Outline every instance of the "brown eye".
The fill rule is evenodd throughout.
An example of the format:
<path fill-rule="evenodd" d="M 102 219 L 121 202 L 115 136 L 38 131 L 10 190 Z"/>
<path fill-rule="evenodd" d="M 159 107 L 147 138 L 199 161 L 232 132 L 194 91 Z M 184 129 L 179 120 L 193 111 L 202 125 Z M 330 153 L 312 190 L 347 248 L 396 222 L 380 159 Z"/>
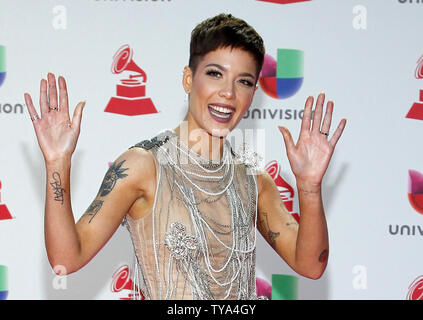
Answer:
<path fill-rule="evenodd" d="M 210 70 L 206 72 L 207 75 L 218 78 L 218 77 L 222 77 L 220 76 L 222 75 L 220 71 L 214 70 Z"/>
<path fill-rule="evenodd" d="M 240 82 L 245 85 L 249 87 L 252 87 L 253 85 L 254 84 L 250 81 L 246 79 L 241 79 Z"/>

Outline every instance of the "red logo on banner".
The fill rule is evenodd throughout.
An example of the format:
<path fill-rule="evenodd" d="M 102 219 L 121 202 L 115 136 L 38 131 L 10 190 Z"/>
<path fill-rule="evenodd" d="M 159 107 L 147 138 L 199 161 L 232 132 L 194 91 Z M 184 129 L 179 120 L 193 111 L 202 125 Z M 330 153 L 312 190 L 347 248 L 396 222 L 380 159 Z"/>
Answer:
<path fill-rule="evenodd" d="M 149 97 L 146 97 L 146 88 L 147 76 L 145 72 L 132 60 L 133 56 L 133 52 L 129 45 L 124 45 L 118 50 L 113 59 L 112 70 L 111 70 L 113 74 L 119 74 L 125 71 L 131 71 L 136 73 L 134 74 L 130 74 L 128 79 L 120 79 L 121 83 L 116 85 L 116 96 L 111 98 L 107 106 L 104 111 L 107 112 L 128 115 L 136 115 L 158 113 L 152 101 Z M 137 80 L 136 78 L 142 78 L 142 81 Z"/>
<path fill-rule="evenodd" d="M 265 168 L 269 174 L 274 180 L 279 191 L 282 200 L 284 204 L 287 209 L 296 220 L 299 224 L 300 218 L 299 213 L 293 213 L 293 209 L 294 189 L 281 177 L 280 172 L 280 167 L 277 161 L 274 160 L 268 163 Z"/>
<path fill-rule="evenodd" d="M 310 1 L 312 0 L 259 0 L 257 1 L 269 2 L 273 3 L 284 4 L 300 2 Z"/>
<path fill-rule="evenodd" d="M 129 267 L 126 265 L 122 265 L 119 269 L 115 271 L 112 277 L 111 291 L 116 293 L 120 292 L 124 290 L 128 290 L 129 292 L 127 296 L 119 298 L 122 300 L 133 300 L 134 296 L 132 293 L 132 289 L 134 289 L 135 293 L 135 299 L 146 300 L 140 289 L 131 280 Z"/>
<path fill-rule="evenodd" d="M 406 118 L 421 120 L 423 120 L 423 90 L 420 90 L 420 101 L 414 103 L 409 111 L 406 116 Z"/>
<path fill-rule="evenodd" d="M 406 116 L 406 118 L 419 120 L 423 120 L 423 90 L 420 90 L 420 94 L 419 101 L 414 103 L 413 104 Z M 423 79 L 423 54 L 418 61 L 417 66 L 415 72 L 415 78 L 418 79 Z"/>
<path fill-rule="evenodd" d="M 10 213 L 6 205 L 4 204 L 2 204 L 1 197 L 1 189 L 2 185 L 0 180 L 0 220 L 2 220 L 13 219 L 13 218 Z"/>
<path fill-rule="evenodd" d="M 423 79 L 423 54 L 418 61 L 417 64 L 417 66 L 415 71 L 415 75 L 416 79 Z"/>
<path fill-rule="evenodd" d="M 410 286 L 407 294 L 406 300 L 423 300 L 423 276 L 419 276 L 421 277 L 416 278 Z"/>
<path fill-rule="evenodd" d="M 409 201 L 411 205 L 418 213 L 423 214 L 423 174 L 417 171 L 413 170 L 409 170 L 408 196 Z"/>

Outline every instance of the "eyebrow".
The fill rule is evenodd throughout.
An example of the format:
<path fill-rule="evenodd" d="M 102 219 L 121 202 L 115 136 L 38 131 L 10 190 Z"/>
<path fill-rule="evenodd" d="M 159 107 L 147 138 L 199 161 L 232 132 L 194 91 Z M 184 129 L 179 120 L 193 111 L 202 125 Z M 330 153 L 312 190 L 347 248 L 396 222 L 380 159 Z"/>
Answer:
<path fill-rule="evenodd" d="M 204 67 L 209 67 L 213 66 L 223 71 L 227 71 L 228 70 L 224 67 L 218 64 L 214 63 L 209 63 L 211 64 L 208 64 Z M 253 78 L 251 79 L 255 79 L 255 78 L 251 73 L 245 72 L 243 73 L 241 73 L 240 76 L 245 76 Z"/>

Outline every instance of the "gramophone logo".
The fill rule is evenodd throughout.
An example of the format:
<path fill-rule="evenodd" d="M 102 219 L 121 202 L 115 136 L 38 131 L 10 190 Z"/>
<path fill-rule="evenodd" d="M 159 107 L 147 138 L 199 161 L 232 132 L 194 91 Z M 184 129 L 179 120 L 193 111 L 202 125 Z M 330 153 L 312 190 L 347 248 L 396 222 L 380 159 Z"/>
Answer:
<path fill-rule="evenodd" d="M 419 277 L 415 279 L 411 285 L 409 286 L 407 295 L 406 300 L 423 300 L 423 276 L 419 276 Z"/>
<path fill-rule="evenodd" d="M 409 170 L 408 196 L 409 201 L 411 205 L 418 213 L 423 214 L 423 174 L 417 171 L 413 170 Z"/>
<path fill-rule="evenodd" d="M 260 72 L 259 82 L 262 89 L 266 94 L 276 99 L 286 99 L 298 92 L 302 85 L 304 77 L 304 51 L 293 49 L 278 49 L 277 52 L 277 61 L 271 56 L 267 54 L 265 56 L 261 74 Z"/>
<path fill-rule="evenodd" d="M 107 112 L 133 116 L 134 115 L 157 113 L 157 111 L 151 99 L 146 96 L 146 89 L 147 75 L 133 60 L 133 51 L 128 45 L 124 45 L 115 53 L 111 70 L 113 74 L 119 74 L 125 71 L 131 71 L 136 73 L 134 74 L 130 74 L 129 78 L 121 79 L 119 84 L 116 85 L 116 96 L 111 98 L 107 106 L 104 111 Z M 142 78 L 139 80 L 136 78 Z"/>
<path fill-rule="evenodd" d="M 6 75 L 6 50 L 5 46 L 0 45 L 0 86 L 1 86 L 5 79 Z"/>
<path fill-rule="evenodd" d="M 2 185 L 0 180 L 0 220 L 6 220 L 11 219 L 13 218 L 10 213 L 5 203 L 4 205 L 1 200 L 1 189 Z"/>
<path fill-rule="evenodd" d="M 283 202 L 285 206 L 299 224 L 300 218 L 299 213 L 294 213 L 293 210 L 294 190 L 282 177 L 280 174 L 280 170 L 281 168 L 277 161 L 274 160 L 268 163 L 265 167 L 266 170 L 273 179 L 274 180 Z"/>
<path fill-rule="evenodd" d="M 406 116 L 406 118 L 421 120 L 423 120 L 423 90 L 420 90 L 419 96 L 420 94 L 419 100 L 418 102 L 414 102 L 412 106 Z M 417 66 L 415 72 L 415 78 L 418 79 L 423 79 L 423 54 L 418 61 Z"/>
<path fill-rule="evenodd" d="M 130 275 L 130 268 L 126 265 L 122 265 L 119 269 L 115 271 L 112 277 L 111 291 L 115 293 L 123 292 L 127 294 L 123 297 L 120 297 L 120 300 L 146 300 L 141 290 L 137 286 L 137 285 L 132 282 Z M 133 291 L 135 292 L 135 298 L 134 296 Z"/>

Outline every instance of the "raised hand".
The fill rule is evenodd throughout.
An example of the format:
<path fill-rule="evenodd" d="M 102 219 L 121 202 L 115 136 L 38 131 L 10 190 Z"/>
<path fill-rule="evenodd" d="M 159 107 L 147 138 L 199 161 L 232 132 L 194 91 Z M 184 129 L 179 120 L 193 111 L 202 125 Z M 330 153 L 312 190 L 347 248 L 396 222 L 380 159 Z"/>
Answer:
<path fill-rule="evenodd" d="M 326 111 L 322 122 L 325 94 L 321 93 L 317 99 L 314 115 L 312 120 L 312 110 L 314 99 L 311 95 L 306 101 L 299 138 L 296 145 L 288 129 L 284 127 L 279 127 L 285 142 L 288 159 L 297 181 L 297 185 L 308 186 L 305 188 L 320 188 L 323 177 L 327 169 L 336 144 L 341 136 L 346 124 L 346 119 L 342 119 L 335 131 L 330 139 L 329 138 L 334 103 L 330 100 L 327 104 Z"/>
<path fill-rule="evenodd" d="M 52 73 L 48 73 L 48 81 L 42 79 L 40 85 L 40 99 L 41 119 L 39 116 L 36 109 L 33 104 L 31 96 L 27 93 L 24 94 L 26 104 L 36 133 L 37 139 L 43 154 L 46 162 L 52 162 L 56 160 L 66 158 L 70 160 L 72 154 L 75 150 L 80 131 L 80 127 L 83 107 L 85 106 L 85 102 L 79 102 L 74 111 L 72 121 L 70 119 L 69 112 L 67 88 L 65 79 L 61 75 L 58 79 L 59 93 L 59 98 L 58 96 L 55 77 Z"/>

